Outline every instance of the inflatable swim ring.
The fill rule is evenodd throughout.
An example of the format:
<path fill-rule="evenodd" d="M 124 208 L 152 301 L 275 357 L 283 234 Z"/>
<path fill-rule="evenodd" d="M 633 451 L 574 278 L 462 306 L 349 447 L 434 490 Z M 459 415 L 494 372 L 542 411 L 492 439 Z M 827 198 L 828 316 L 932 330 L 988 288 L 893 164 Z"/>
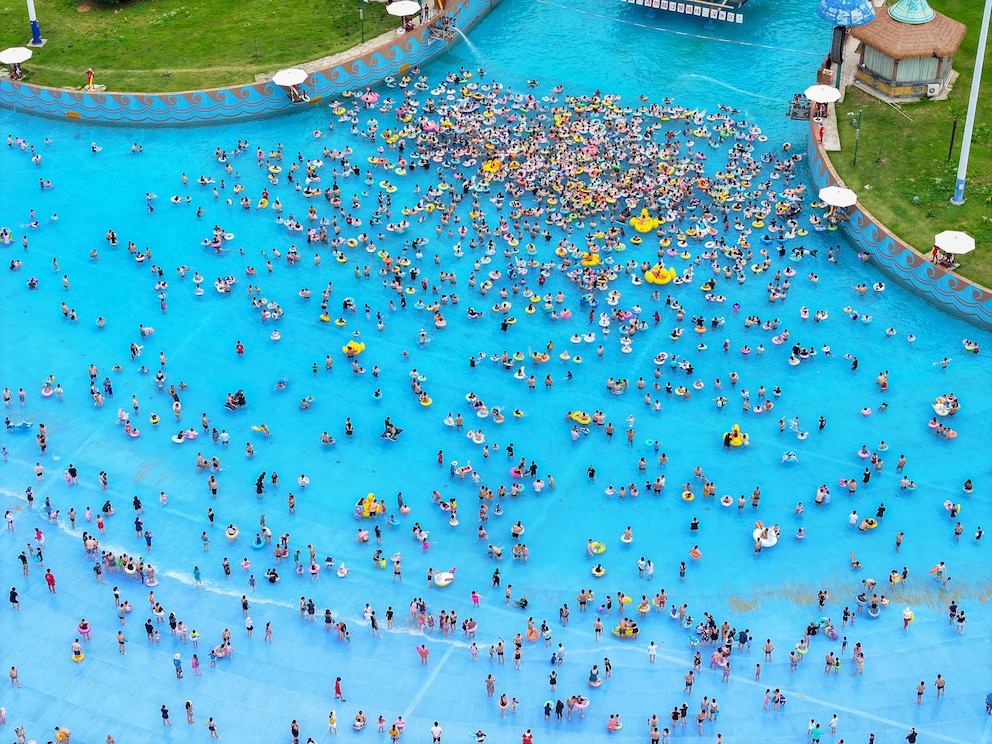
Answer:
<path fill-rule="evenodd" d="M 444 572 L 435 572 L 433 581 L 435 586 L 441 587 L 445 587 L 449 585 L 454 581 L 455 577 L 454 568 L 450 571 Z"/>
<path fill-rule="evenodd" d="M 621 630 L 619 626 L 615 626 L 612 630 L 613 635 L 623 639 L 637 639 L 640 629 L 635 626 L 629 626 Z M 614 726 L 615 729 L 620 727 Z"/>

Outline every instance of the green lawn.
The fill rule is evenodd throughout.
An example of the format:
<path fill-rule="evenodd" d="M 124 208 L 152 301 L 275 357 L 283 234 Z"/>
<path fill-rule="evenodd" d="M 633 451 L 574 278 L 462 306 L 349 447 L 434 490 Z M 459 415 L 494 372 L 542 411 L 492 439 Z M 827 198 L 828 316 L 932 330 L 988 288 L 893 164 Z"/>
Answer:
<path fill-rule="evenodd" d="M 170 91 L 205 88 L 251 82 L 255 74 L 312 60 L 348 49 L 362 41 L 358 0 L 315 0 L 311 2 L 264 0 L 140 0 L 109 6 L 97 0 L 35 0 L 38 17 L 46 43 L 24 67 L 29 82 L 59 87 L 85 86 L 85 69 L 93 67 L 97 82 L 112 91 Z M 24 0 L 8 0 L 0 9 L 0 48 L 22 45 L 31 38 Z M 363 3 L 366 40 L 398 26 L 398 21 L 388 16 L 382 3 Z"/>
<path fill-rule="evenodd" d="M 977 251 L 961 258 L 960 273 L 984 285 L 992 286 L 992 109 L 992 64 L 986 59 L 983 86 L 972 141 L 964 206 L 954 206 L 948 201 L 953 194 L 978 43 L 983 3 L 972 0 L 929 0 L 934 9 L 966 24 L 969 29 L 953 63 L 960 75 L 948 100 L 900 105 L 903 113 L 853 88 L 849 89 L 844 103 L 837 107 L 843 153 L 831 153 L 831 160 L 846 183 L 859 193 L 859 199 L 879 220 L 914 247 L 928 254 L 935 233 L 945 229 L 961 229 L 976 237 Z M 857 166 L 852 165 L 856 132 L 846 113 L 863 111 Z M 959 122 L 952 157 L 948 156 L 955 116 Z"/>

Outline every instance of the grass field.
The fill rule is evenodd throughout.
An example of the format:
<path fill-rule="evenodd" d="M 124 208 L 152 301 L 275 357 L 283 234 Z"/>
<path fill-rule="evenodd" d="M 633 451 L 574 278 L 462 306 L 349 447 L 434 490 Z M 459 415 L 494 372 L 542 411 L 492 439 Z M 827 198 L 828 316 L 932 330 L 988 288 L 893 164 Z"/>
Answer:
<path fill-rule="evenodd" d="M 265 0 L 137 0 L 109 6 L 97 0 L 35 0 L 38 17 L 46 43 L 25 66 L 28 82 L 58 87 L 83 87 L 87 67 L 94 68 L 97 84 L 107 85 L 107 90 L 141 92 L 198 89 L 251 82 L 255 74 L 308 61 L 348 49 L 362 41 L 359 7 L 364 8 L 366 40 L 398 26 L 398 20 L 387 15 L 383 4 L 353 0 L 316 0 L 312 2 Z M 10 0 L 0 7 L 0 48 L 22 45 L 31 38 L 24 0 Z"/>
<path fill-rule="evenodd" d="M 857 192 L 861 201 L 880 221 L 914 247 L 928 254 L 935 234 L 945 229 L 961 229 L 975 236 L 979 248 L 960 259 L 960 273 L 984 285 L 992 287 L 992 67 L 986 59 L 983 84 L 972 141 L 964 206 L 955 206 L 948 201 L 953 194 L 978 43 L 983 3 L 972 0 L 929 0 L 932 8 L 966 24 L 969 30 L 956 55 L 953 67 L 961 74 L 947 100 L 900 105 L 901 112 L 856 89 L 849 89 L 844 103 L 838 106 L 838 121 L 843 152 L 831 154 L 831 160 L 846 184 Z M 861 134 L 856 168 L 853 159 L 856 130 L 847 114 L 862 111 Z M 955 116 L 959 121 L 950 161 L 948 155 Z"/>

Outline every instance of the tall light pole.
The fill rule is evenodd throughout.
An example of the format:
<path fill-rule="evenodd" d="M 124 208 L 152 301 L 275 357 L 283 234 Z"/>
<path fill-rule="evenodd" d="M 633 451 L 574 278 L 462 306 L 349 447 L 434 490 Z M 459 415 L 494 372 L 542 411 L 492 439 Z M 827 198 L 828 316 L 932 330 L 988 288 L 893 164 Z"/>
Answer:
<path fill-rule="evenodd" d="M 37 18 L 34 2 L 34 0 L 27 0 L 27 7 L 29 19 L 31 27 L 32 35 L 31 41 L 28 42 L 28 46 L 35 47 L 40 47 L 44 45 L 45 41 L 41 36 L 40 27 Z"/>
<path fill-rule="evenodd" d="M 363 44 L 365 41 L 364 14 L 364 9 L 360 2 L 359 7 L 359 13 L 361 25 L 361 40 Z"/>
<path fill-rule="evenodd" d="M 978 101 L 990 22 L 992 14 L 992 0 L 986 0 L 981 28 L 965 126 L 954 193 L 950 200 L 952 204 L 961 205 L 965 202 L 964 194 L 973 128 Z"/>
<path fill-rule="evenodd" d="M 851 123 L 856 129 L 853 163 L 853 167 L 856 167 L 857 163 L 859 145 L 861 128 L 861 123 L 863 110 L 859 110 L 856 114 L 852 112 L 848 112 L 847 116 L 852 117 Z M 988 1 L 992 4 L 992 0 Z"/>

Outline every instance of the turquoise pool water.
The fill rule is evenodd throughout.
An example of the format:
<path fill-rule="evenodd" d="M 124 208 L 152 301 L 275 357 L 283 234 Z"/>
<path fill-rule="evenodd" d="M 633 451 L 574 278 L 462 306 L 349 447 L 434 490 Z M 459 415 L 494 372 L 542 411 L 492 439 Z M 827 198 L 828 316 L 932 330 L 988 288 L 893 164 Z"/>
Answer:
<path fill-rule="evenodd" d="M 316 107 L 290 116 L 235 125 L 147 131 L 75 126 L 2 111 L 2 130 L 36 145 L 40 167 L 16 146 L 3 149 L 4 223 L 13 230 L 2 287 L 6 330 L 0 379 L 14 394 L 8 417 L 35 426 L 4 435 L 3 494 L 17 521 L 0 574 L 20 591 L 23 610 L 4 621 L 24 689 L 4 692 L 8 718 L 34 737 L 66 725 L 82 740 L 150 738 L 160 728 L 159 705 L 171 707 L 176 738 L 203 737 L 199 722 L 213 715 L 223 737 L 282 737 L 295 717 L 305 737 L 328 738 L 323 717 L 334 707 L 344 736 L 356 711 L 409 721 L 403 736 L 425 741 L 434 719 L 455 739 L 481 728 L 496 742 L 533 730 L 538 739 L 648 735 L 643 720 L 702 697 L 717 696 L 721 716 L 704 724 L 706 738 L 740 742 L 800 738 L 809 720 L 842 719 L 835 739 L 900 741 L 913 725 L 929 740 L 979 741 L 985 730 L 985 545 L 972 537 L 987 518 L 987 356 L 964 353 L 963 338 L 988 348 L 989 337 L 894 286 L 859 294 L 853 285 L 884 282 L 835 232 L 814 232 L 786 244 L 818 251 L 795 263 L 773 255 L 773 270 L 797 269 L 787 299 L 768 304 L 765 273 L 719 282 L 726 303 L 708 303 L 699 287 L 710 274 L 703 242 L 690 242 L 691 260 L 664 256 L 680 272 L 693 265 L 693 283 L 662 286 L 659 301 L 624 274 L 611 283 L 625 309 L 639 303 L 648 325 L 623 354 L 616 320 L 604 335 L 597 320 L 609 308 L 601 291 L 591 325 L 578 289 L 555 269 L 540 292 L 563 293 L 572 318 L 555 321 L 500 279 L 484 299 L 467 281 L 483 251 L 441 229 L 437 212 L 376 243 L 398 257 L 408 239 L 427 238 L 422 260 L 406 253 L 434 285 L 441 270 L 455 272 L 460 303 L 441 308 L 449 324 L 438 330 L 419 290 L 392 311 L 375 254 L 345 245 L 343 265 L 323 246 L 317 268 L 304 232 L 292 233 L 255 205 L 263 186 L 303 223 L 309 206 L 329 216 L 327 202 L 303 198 L 286 183 L 289 161 L 350 145 L 363 174 L 339 180 L 345 205 L 357 196 L 362 227 L 341 227 L 345 239 L 364 232 L 384 177 L 396 185 L 393 219 L 439 179 L 435 164 L 403 176 L 377 171 L 370 189 L 363 173 L 381 145 L 354 138 L 332 110 Z M 618 93 L 632 107 L 640 94 L 713 114 L 723 104 L 763 130 L 756 155 L 790 141 L 803 152 L 804 127 L 784 117 L 790 96 L 806 86 L 830 34 L 802 3 L 752 3 L 744 26 L 707 26 L 625 5 L 526 3 L 506 1 L 443 60 L 423 70 L 432 89 L 453 69 L 478 69 L 523 95 Z M 751 631 L 757 646 L 734 654 L 729 685 L 705 661 L 692 699 L 682 691 L 693 653 L 688 632 L 662 613 L 650 613 L 634 643 L 610 635 L 594 640 L 591 614 L 579 614 L 575 597 L 585 587 L 638 599 L 666 589 L 671 602 Z M 191 650 L 165 632 L 160 647 L 144 641 L 145 589 L 121 575 L 97 585 L 79 545 L 86 505 L 96 510 L 108 496 L 116 508 L 101 547 L 145 556 L 158 570 L 157 600 L 202 634 L 201 660 L 230 627 L 237 655 L 194 678 L 188 669 Z M 910 581 L 884 589 L 894 606 L 841 632 L 866 648 L 865 676 L 852 678 L 849 647 L 839 676 L 820 677 L 818 659 L 841 646 L 817 635 L 810 659 L 790 674 L 786 655 L 812 619 L 841 616 L 868 576 L 882 584 L 905 565 Z M 353 569 L 345 580 L 324 569 L 316 584 L 281 563 L 279 585 L 262 582 L 272 552 L 250 547 L 261 513 L 275 537 L 290 532 L 289 546 Z M 358 543 L 354 504 L 371 491 L 384 500 L 398 525 L 379 520 L 385 557 L 402 552 L 403 584 L 373 565 L 374 542 Z M 407 613 L 413 597 L 478 621 L 476 662 L 461 631 L 420 635 Z M 451 461 L 470 462 L 487 487 L 525 485 L 478 538 L 477 484 L 450 474 Z M 521 670 L 489 662 L 488 645 L 524 632 L 530 615 L 552 626 L 552 647 L 525 642 Z M 15 558 L 37 526 L 45 531 L 45 560 L 58 577 L 58 595 L 48 595 L 38 566 L 24 579 Z M 351 646 L 297 618 L 301 593 L 349 624 Z M 935 397 L 951 392 L 961 401 L 952 442 L 928 429 Z M 592 699 L 584 719 L 544 723 L 542 703 L 574 693 Z M 231 435 L 230 445 L 169 441 L 181 426 L 200 430 L 200 413 Z M 117 654 L 113 584 L 133 603 L 127 658 Z M 611 440 L 596 426 L 573 442 L 565 415 L 601 410 L 617 430 Z M 702 499 L 698 465 L 722 497 L 762 491 L 757 510 Z M 164 387 L 183 382 L 181 425 L 154 380 L 160 351 L 167 357 Z M 252 282 L 286 311 L 280 321 L 262 320 L 245 291 Z M 74 629 L 83 615 L 96 627 L 81 665 L 70 660 Z M 255 636 L 245 639 L 239 597 L 248 592 L 245 556 L 260 584 L 250 597 Z M 368 601 L 383 620 L 388 605 L 397 611 L 396 628 L 375 639 L 362 613 Z M 742 392 L 764 385 L 775 408 L 765 414 L 741 413 Z M 488 357 L 522 351 L 535 391 Z M 216 501 L 195 465 L 197 451 L 222 461 Z M 521 456 L 556 483 L 536 495 L 533 482 L 508 473 Z M 780 544 L 753 554 L 754 521 L 781 525 Z M 154 550 L 133 534 L 131 499 L 143 500 Z M 96 408 L 87 393 L 91 362 L 115 393 Z M 654 262 L 657 239 L 650 234 L 615 259 Z M 470 392 L 506 413 L 503 424 L 476 417 L 465 398 Z M 547 686 L 550 650 L 560 642 L 568 649 L 555 694 Z M 270 184 L 254 152 L 285 153 L 278 185 Z M 517 323 L 502 332 L 492 306 L 504 285 Z M 777 346 L 774 331 L 743 327 L 748 315 L 778 320 L 791 339 Z M 587 687 L 589 667 L 609 656 L 614 676 L 597 690 Z M 689 399 L 650 390 L 657 367 L 660 385 L 704 383 Z M 355 376 L 341 350 L 357 330 L 366 346 Z M 862 444 L 884 457 L 884 468 L 863 485 Z M 955 597 L 971 621 L 960 638 L 944 620 Z M 510 526 L 521 520 L 529 561 L 512 560 Z M 762 707 L 765 687 L 784 689 L 789 704 L 777 715 Z M 551 263 L 562 231 L 548 226 L 553 240 L 536 239 L 536 259 Z M 434 491 L 460 503 L 458 527 L 430 501 Z M 879 528 L 861 533 L 847 516 L 872 517 L 881 501 L 887 508 Z M 426 570 L 458 568 L 451 587 L 427 587 Z M 233 235 L 220 254 L 201 245 L 217 225 Z M 213 156 L 247 138 L 249 151 L 229 157 L 234 179 Z M 751 446 L 725 449 L 721 437 L 738 423 Z M 661 351 L 693 363 L 694 374 L 653 362 Z M 821 352 L 795 367 L 787 363 L 792 342 Z M 895 462 L 904 452 L 916 490 L 901 490 Z M 726 160 L 727 146 L 707 150 L 706 172 L 716 174 Z M 409 390 L 413 368 L 434 402 L 425 408 Z M 699 314 L 725 323 L 697 337 L 689 320 Z M 496 700 L 502 692 L 521 701 L 515 716 L 501 717 Z M 224 409 L 225 394 L 241 389 L 249 404 L 234 414 Z M 333 281 L 327 314 L 347 325 L 320 322 L 320 291 Z M 507 583 L 530 603 L 525 613 L 502 600 Z M 509 270 L 501 247 L 477 275 Z M 386 415 L 404 431 L 395 443 L 379 438 Z M 500 217 L 490 191 L 479 200 L 490 226 Z M 230 275 L 239 279 L 230 296 L 213 291 L 213 280 Z M 49 374 L 66 390 L 62 399 L 39 394 Z M 62 511 L 59 529 L 42 518 L 44 498 Z M 946 588 L 927 572 L 944 560 L 953 579 Z M 261 471 L 281 476 L 258 497 L 253 484 Z M 622 499 L 604 490 L 634 482 L 641 495 Z M 121 407 L 142 434 L 130 439 L 117 420 Z M 933 700 L 933 680 L 939 672 L 948 680 L 947 697 Z M 605 390 L 610 377 L 632 380 L 623 396 Z M 430 532 L 428 551 L 410 535 L 415 521 Z M 125 248 L 129 239 L 153 258 L 138 265 Z M 196 705 L 196 729 L 181 722 L 186 698 Z M 33 437 L 43 421 L 50 435 L 42 458 Z M 571 224 L 573 243 L 604 226 Z M 926 703 L 917 708 L 912 691 L 920 678 L 928 684 Z M 169 661 L 182 652 L 187 677 L 176 681 Z M 464 431 L 443 425 L 448 411 L 466 416 Z M 61 475 L 71 462 L 80 472 L 80 484 L 67 486 Z M 490 457 L 464 434 L 482 427 Z M 606 544 L 602 559 L 587 559 L 588 539 Z M 427 639 L 432 657 L 424 670 L 414 647 Z M 828 310 L 827 321 L 800 318 L 803 307 Z M 536 365 L 528 357 L 551 341 L 550 360 Z M 908 603 L 917 618 L 904 635 L 899 619 Z M 637 575 L 640 556 L 655 564 L 651 581 Z M 662 495 L 647 494 L 644 483 L 666 475 Z M 777 647 L 770 665 L 758 650 L 768 636 Z M 682 322 L 663 301 L 668 293 L 686 309 Z M 332 700 L 336 676 L 343 676 L 347 702 Z M 620 733 L 605 730 L 611 712 L 628 723 Z M 822 483 L 831 486 L 831 504 L 813 504 Z M 845 495 L 837 479 L 858 478 L 856 495 Z M 394 116 L 373 110 L 360 115 L 390 126 Z M 565 601 L 572 610 L 567 629 L 554 619 Z M 647 658 L 650 639 L 663 643 L 654 667 Z M 485 553 L 489 542 L 506 551 L 498 564 Z M 959 520 L 949 519 L 944 502 L 962 503 Z M 241 528 L 237 544 L 226 545 L 227 524 Z M 319 186 L 328 186 L 332 158 L 325 157 Z M 538 271 L 531 266 L 519 285 L 534 288 Z M 698 494 L 691 504 L 679 498 L 686 481 Z M 203 296 L 194 293 L 193 271 L 205 276 Z M 299 265 L 284 260 L 291 243 L 300 249 Z M 271 647 L 261 637 L 266 620 L 275 628 Z M 486 696 L 485 676 L 496 675 L 495 697 Z M 629 447 L 624 433 L 630 415 L 637 433 Z M 79 513 L 75 533 L 64 516 L 72 506 Z M 595 580 L 589 570 L 601 560 L 608 574 Z M 729 403 L 717 409 L 715 377 Z M 468 321 L 466 308 L 485 310 L 485 318 Z M 412 511 L 398 515 L 398 490 Z M 673 736 L 697 736 L 693 722 Z M 850 570 L 852 549 L 865 568 Z M 63 319 L 63 300 L 79 321 Z M 875 382 L 888 369 L 888 392 Z M 630 524 L 634 543 L 619 540 Z"/>

